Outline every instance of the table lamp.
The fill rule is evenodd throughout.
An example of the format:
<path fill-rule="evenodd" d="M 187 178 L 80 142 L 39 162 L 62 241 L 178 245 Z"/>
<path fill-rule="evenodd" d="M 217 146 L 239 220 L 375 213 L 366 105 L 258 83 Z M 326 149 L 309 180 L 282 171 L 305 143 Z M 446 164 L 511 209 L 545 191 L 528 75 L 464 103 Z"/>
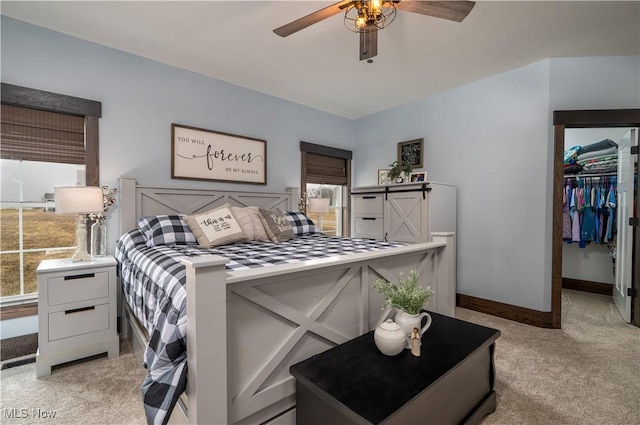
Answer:
<path fill-rule="evenodd" d="M 330 198 L 309 198 L 309 212 L 316 213 L 320 214 L 320 222 L 319 224 L 321 234 L 322 232 L 322 214 L 329 213 L 330 207 Z"/>
<path fill-rule="evenodd" d="M 86 261 L 92 259 L 87 250 L 87 245 L 86 214 L 93 213 L 97 213 L 103 211 L 103 195 L 101 187 L 91 186 L 74 186 L 70 187 L 55 187 L 55 210 L 56 214 L 78 214 L 76 234 L 77 238 L 77 250 L 71 258 L 71 262 Z"/>

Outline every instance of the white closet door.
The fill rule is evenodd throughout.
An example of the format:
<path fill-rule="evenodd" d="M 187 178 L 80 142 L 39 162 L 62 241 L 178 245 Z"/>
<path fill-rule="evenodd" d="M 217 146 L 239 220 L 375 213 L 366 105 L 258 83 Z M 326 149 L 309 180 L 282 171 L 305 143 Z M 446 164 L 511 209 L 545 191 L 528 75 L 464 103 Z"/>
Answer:
<path fill-rule="evenodd" d="M 631 129 L 618 143 L 619 147 L 618 166 L 617 203 L 617 244 L 615 286 L 613 292 L 614 303 L 622 317 L 627 323 L 631 323 L 631 297 L 627 295 L 627 289 L 631 287 L 632 269 L 633 232 L 629 225 L 629 218 L 633 216 L 634 196 L 634 167 L 635 157 L 631 155 L 630 148 L 638 143 L 638 129 Z"/>

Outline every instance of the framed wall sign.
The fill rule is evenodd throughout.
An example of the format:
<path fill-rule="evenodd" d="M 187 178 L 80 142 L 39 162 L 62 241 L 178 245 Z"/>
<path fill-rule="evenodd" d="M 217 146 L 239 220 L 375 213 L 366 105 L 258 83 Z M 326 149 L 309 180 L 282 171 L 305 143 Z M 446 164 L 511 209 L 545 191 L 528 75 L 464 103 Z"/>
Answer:
<path fill-rule="evenodd" d="M 425 139 L 422 138 L 398 143 L 398 151 L 397 160 L 405 164 L 409 164 L 416 168 L 422 168 L 424 165 L 424 140 Z"/>
<path fill-rule="evenodd" d="M 242 136 L 208 130 L 176 124 L 172 124 L 171 167 L 171 177 L 175 179 L 208 180 L 240 183 L 267 184 L 266 167 L 266 141 Z"/>

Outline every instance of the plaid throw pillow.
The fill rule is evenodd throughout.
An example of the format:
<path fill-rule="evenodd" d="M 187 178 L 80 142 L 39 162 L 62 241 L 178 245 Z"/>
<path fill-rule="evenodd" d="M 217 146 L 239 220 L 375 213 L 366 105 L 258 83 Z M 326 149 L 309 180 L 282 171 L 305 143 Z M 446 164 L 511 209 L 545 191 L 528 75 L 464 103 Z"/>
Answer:
<path fill-rule="evenodd" d="M 146 242 L 146 246 L 151 247 L 165 245 L 197 245 L 197 241 L 191 229 L 180 215 L 157 215 L 155 216 L 149 216 L 138 219 L 138 227 L 144 235 Z"/>
<path fill-rule="evenodd" d="M 124 262 L 127 257 L 126 252 L 134 248 L 135 246 L 142 245 L 146 246 L 146 240 L 142 232 L 138 229 L 134 229 L 124 234 L 120 237 L 116 243 L 115 250 L 115 258 L 120 262 Z"/>
<path fill-rule="evenodd" d="M 299 211 L 285 211 L 284 214 L 289 221 L 295 236 L 315 233 L 319 233 L 319 231 L 316 227 L 313 221 L 303 213 Z"/>

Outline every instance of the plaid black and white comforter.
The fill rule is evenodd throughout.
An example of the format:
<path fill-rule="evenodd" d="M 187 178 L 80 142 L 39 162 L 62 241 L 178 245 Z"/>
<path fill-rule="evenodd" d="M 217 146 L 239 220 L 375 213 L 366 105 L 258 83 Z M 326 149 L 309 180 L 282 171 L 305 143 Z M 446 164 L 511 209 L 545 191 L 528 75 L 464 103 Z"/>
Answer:
<path fill-rule="evenodd" d="M 146 246 L 144 237 L 138 229 L 122 235 L 116 246 L 116 258 L 119 263 L 119 272 L 126 301 L 149 334 L 150 340 L 144 355 L 145 366 L 149 372 L 142 386 L 142 390 L 147 420 L 151 424 L 165 424 L 179 396 L 186 388 L 187 367 L 186 362 L 186 277 L 185 266 L 178 261 L 183 257 L 211 254 L 222 255 L 230 260 L 226 267 L 230 271 L 237 271 L 339 255 L 377 250 L 402 245 L 397 243 L 323 236 L 319 233 L 297 237 L 284 243 L 260 242 L 249 242 L 204 249 L 194 245 L 178 245 L 151 247 Z"/>

